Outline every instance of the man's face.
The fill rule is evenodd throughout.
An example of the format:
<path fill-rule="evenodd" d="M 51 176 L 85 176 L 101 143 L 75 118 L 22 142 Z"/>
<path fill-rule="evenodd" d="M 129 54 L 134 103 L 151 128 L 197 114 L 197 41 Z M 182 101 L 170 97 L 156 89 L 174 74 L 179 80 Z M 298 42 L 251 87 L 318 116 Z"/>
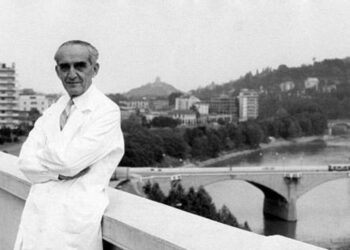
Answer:
<path fill-rule="evenodd" d="M 80 95 L 84 93 L 90 86 L 92 82 L 92 78 L 97 74 L 99 67 L 97 63 L 90 62 L 89 57 L 89 52 L 86 46 L 78 45 L 67 45 L 59 48 L 57 59 L 56 72 L 58 76 L 62 82 L 64 87 L 68 93 L 72 98 Z"/>

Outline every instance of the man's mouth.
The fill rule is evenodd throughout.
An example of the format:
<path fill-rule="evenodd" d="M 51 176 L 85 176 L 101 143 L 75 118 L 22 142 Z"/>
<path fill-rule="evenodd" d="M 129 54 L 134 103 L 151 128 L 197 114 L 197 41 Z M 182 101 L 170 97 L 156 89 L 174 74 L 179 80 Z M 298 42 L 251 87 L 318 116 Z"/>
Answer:
<path fill-rule="evenodd" d="M 79 84 L 82 82 L 66 82 L 66 84 L 70 85 Z"/>

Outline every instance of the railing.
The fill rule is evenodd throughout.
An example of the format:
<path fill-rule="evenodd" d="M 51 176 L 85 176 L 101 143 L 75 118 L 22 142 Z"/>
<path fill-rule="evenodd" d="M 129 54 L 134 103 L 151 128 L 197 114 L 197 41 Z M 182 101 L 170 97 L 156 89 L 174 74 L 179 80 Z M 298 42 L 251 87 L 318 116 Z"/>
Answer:
<path fill-rule="evenodd" d="M 267 237 L 235 228 L 216 222 L 158 203 L 118 190 L 107 188 L 110 199 L 110 204 L 103 217 L 103 237 L 105 241 L 104 249 L 151 250 L 181 250 L 185 249 L 198 250 L 221 250 L 236 249 L 245 250 L 249 249 L 266 250 L 284 249 L 289 250 L 316 250 L 321 248 L 280 236 L 271 236 Z M 2 250 L 11 250 L 15 240 L 22 210 L 31 185 L 17 168 L 17 157 L 0 152 L 0 245 Z"/>

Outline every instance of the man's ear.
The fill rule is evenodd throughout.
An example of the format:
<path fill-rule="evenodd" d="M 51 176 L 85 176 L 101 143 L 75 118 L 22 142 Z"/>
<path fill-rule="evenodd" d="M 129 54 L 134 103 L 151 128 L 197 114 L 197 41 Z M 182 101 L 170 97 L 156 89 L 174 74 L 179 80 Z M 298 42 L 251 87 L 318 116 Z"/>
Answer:
<path fill-rule="evenodd" d="M 57 76 L 59 76 L 58 65 L 57 66 L 56 64 L 55 69 Z"/>
<path fill-rule="evenodd" d="M 95 65 L 93 67 L 94 72 L 94 76 L 96 76 L 98 74 L 100 66 L 99 63 L 95 63 Z"/>

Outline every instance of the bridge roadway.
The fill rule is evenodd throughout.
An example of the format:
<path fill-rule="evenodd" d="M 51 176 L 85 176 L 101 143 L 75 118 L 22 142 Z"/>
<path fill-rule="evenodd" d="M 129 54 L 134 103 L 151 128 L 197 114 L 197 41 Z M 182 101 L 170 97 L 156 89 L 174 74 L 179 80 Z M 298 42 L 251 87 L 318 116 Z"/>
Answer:
<path fill-rule="evenodd" d="M 244 167 L 229 167 L 207 168 L 128 168 L 118 167 L 116 175 L 120 178 L 132 178 L 142 182 L 148 181 L 160 183 L 161 187 L 172 182 L 180 182 L 186 187 L 192 186 L 194 187 L 205 186 L 216 182 L 240 180 L 246 181 L 261 190 L 265 194 L 263 212 L 287 221 L 296 221 L 297 217 L 296 202 L 299 197 L 317 186 L 326 182 L 342 178 L 350 178 L 350 171 L 329 171 L 329 166 L 316 166 L 280 166 L 262 167 L 258 166 Z M 348 165 L 343 164 L 339 164 L 337 170 L 349 170 Z"/>

